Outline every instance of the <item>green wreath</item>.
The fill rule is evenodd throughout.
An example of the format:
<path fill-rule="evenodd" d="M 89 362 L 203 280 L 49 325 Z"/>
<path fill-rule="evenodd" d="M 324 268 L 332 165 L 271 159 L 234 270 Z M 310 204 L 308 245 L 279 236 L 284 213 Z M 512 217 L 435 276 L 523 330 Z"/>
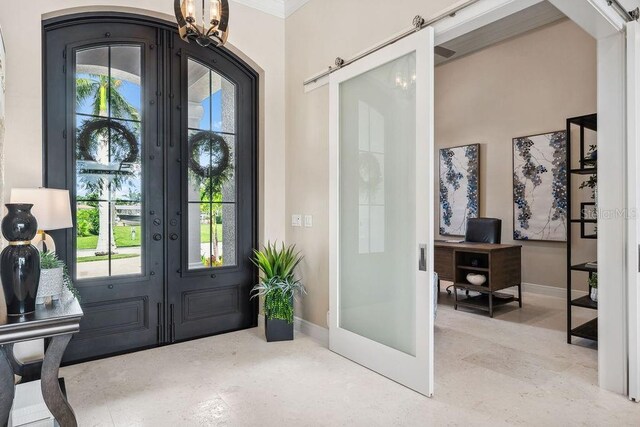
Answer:
<path fill-rule="evenodd" d="M 139 146 L 136 136 L 126 126 L 121 123 L 107 119 L 96 119 L 84 123 L 81 128 L 77 138 L 78 150 L 78 159 L 80 160 L 97 162 L 95 158 L 92 154 L 90 150 L 96 134 L 105 131 L 115 131 L 115 137 L 112 136 L 110 144 L 113 148 L 126 150 L 126 155 L 120 163 L 134 163 L 138 161 L 139 157 Z"/>
<path fill-rule="evenodd" d="M 189 139 L 189 167 L 199 184 L 210 181 L 214 188 L 219 188 L 223 183 L 227 181 L 233 169 L 231 151 L 229 146 L 222 136 L 212 131 L 200 131 L 193 134 Z M 200 162 L 201 154 L 208 154 L 210 161 L 204 165 Z"/>

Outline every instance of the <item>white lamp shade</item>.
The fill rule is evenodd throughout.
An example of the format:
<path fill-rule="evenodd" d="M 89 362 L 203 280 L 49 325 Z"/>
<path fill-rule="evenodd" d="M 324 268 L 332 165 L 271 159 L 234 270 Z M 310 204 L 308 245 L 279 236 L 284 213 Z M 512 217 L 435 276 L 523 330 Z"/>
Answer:
<path fill-rule="evenodd" d="M 11 190 L 10 203 L 16 203 L 33 204 L 31 211 L 37 221 L 38 229 L 46 231 L 69 228 L 73 227 L 71 212 L 69 191 L 56 189 L 42 188 L 15 188 Z"/>

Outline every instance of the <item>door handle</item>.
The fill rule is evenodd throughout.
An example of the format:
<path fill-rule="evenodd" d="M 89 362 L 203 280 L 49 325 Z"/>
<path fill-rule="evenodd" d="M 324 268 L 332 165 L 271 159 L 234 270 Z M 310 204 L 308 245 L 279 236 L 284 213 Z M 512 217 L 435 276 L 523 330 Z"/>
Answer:
<path fill-rule="evenodd" d="M 425 244 L 420 244 L 419 247 L 419 271 L 427 271 L 426 259 L 426 255 L 427 245 Z"/>

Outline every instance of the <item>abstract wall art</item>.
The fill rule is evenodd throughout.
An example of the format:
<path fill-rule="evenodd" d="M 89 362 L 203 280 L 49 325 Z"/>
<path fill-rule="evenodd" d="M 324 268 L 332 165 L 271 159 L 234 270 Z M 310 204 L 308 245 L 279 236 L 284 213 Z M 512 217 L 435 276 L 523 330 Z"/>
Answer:
<path fill-rule="evenodd" d="M 550 133 L 516 138 L 513 139 L 513 168 L 514 240 L 562 241 L 566 241 L 567 225 L 567 144 L 566 131 L 558 131 Z"/>
<path fill-rule="evenodd" d="M 479 182 L 480 144 L 472 144 L 463 146 L 441 149 L 439 163 L 439 197 L 440 201 L 439 216 L 439 231 L 441 235 L 462 236 L 466 233 L 466 222 L 468 218 L 477 218 L 479 214 Z"/>

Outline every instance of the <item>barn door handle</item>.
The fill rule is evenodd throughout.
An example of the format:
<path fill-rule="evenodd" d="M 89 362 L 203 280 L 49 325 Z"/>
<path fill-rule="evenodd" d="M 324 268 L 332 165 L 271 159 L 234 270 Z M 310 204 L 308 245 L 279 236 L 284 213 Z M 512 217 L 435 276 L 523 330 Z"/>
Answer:
<path fill-rule="evenodd" d="M 426 255 L 427 245 L 425 244 L 420 244 L 419 247 L 419 271 L 427 271 L 426 259 Z"/>

